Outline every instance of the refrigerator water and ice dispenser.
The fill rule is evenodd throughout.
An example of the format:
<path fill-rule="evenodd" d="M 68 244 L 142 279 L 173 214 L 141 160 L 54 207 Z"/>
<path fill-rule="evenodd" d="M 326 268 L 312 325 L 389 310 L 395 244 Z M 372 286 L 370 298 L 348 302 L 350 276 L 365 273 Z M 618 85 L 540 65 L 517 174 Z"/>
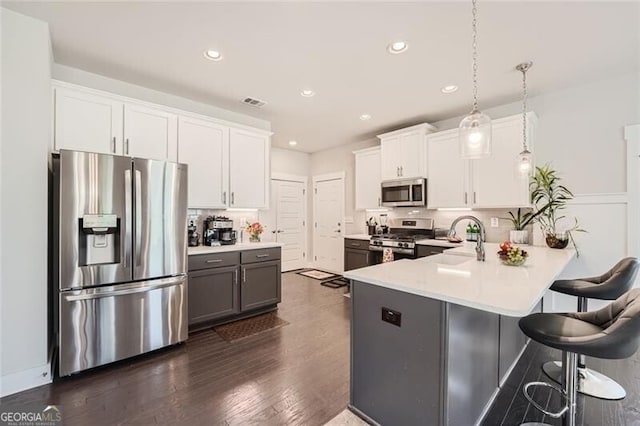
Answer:
<path fill-rule="evenodd" d="M 80 240 L 78 245 L 79 251 L 79 265 L 83 266 L 120 263 L 120 218 L 114 214 L 85 214 L 79 220 L 79 231 L 78 235 Z"/>

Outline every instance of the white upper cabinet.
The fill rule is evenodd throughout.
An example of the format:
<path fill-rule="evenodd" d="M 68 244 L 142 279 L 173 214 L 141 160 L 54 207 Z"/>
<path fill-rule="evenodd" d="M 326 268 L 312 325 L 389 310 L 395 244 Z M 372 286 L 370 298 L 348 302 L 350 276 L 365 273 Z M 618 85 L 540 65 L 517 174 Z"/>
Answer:
<path fill-rule="evenodd" d="M 55 112 L 54 135 L 54 151 L 62 149 L 122 155 L 123 151 L 122 127 L 123 123 L 123 103 L 108 97 L 97 96 L 86 92 L 66 88 L 54 87 Z"/>
<path fill-rule="evenodd" d="M 468 207 L 469 162 L 460 157 L 458 141 L 458 129 L 436 133 L 428 136 L 428 181 L 427 201 L 429 208 L 445 208 Z"/>
<path fill-rule="evenodd" d="M 492 154 L 487 158 L 473 161 L 473 184 L 471 193 L 473 198 L 474 207 L 480 208 L 491 207 L 530 207 L 529 186 L 528 179 L 523 179 L 516 177 L 516 158 L 523 148 L 522 123 L 522 114 L 501 119 L 494 120 L 492 126 Z M 533 133 L 535 129 L 535 117 L 534 113 L 529 113 L 527 127 L 529 131 L 527 138 L 529 150 L 533 153 Z"/>
<path fill-rule="evenodd" d="M 269 203 L 270 153 L 270 135 L 264 132 L 255 132 L 247 130 L 230 128 L 229 154 L 229 189 L 230 193 L 229 208 L 268 208 Z"/>
<path fill-rule="evenodd" d="M 516 115 L 492 121 L 492 151 L 489 157 L 476 160 L 461 160 L 459 152 L 457 129 L 436 133 L 428 136 L 428 208 L 506 208 L 530 206 L 528 179 L 517 178 L 515 171 L 517 154 L 522 150 L 522 115 Z M 527 138 L 529 150 L 533 152 L 536 118 L 535 113 L 527 113 Z"/>
<path fill-rule="evenodd" d="M 355 206 L 356 210 L 362 210 L 379 208 L 381 204 L 381 151 L 380 147 L 376 147 L 355 151 Z"/>
<path fill-rule="evenodd" d="M 378 135 L 381 141 L 382 180 L 392 180 L 400 178 L 412 178 L 425 177 L 427 174 L 427 158 L 426 135 L 434 131 L 434 127 L 425 123 L 385 134 Z"/>
<path fill-rule="evenodd" d="M 188 164 L 189 183 L 188 188 L 188 207 L 193 208 L 211 209 L 218 208 L 225 209 L 228 203 L 229 145 L 229 128 L 210 121 L 188 117 L 180 116 L 178 130 L 178 162 Z"/>
<path fill-rule="evenodd" d="M 127 103 L 124 107 L 124 155 L 141 158 L 177 161 L 177 115 L 163 110 Z"/>

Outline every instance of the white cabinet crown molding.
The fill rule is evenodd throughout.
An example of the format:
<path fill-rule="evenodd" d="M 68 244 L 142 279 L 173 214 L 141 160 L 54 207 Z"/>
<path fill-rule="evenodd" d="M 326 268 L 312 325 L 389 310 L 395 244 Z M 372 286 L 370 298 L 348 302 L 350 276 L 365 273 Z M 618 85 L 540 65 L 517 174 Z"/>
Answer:
<path fill-rule="evenodd" d="M 423 123 L 415 125 L 380 134 L 376 136 L 380 139 L 398 135 L 409 132 L 424 130 L 424 134 L 435 132 L 438 130 L 436 127 L 428 123 Z"/>
<path fill-rule="evenodd" d="M 364 154 L 373 152 L 380 151 L 381 150 L 381 146 L 379 145 L 376 146 L 362 149 L 352 151 L 352 153 L 356 155 L 360 154 Z"/>
<path fill-rule="evenodd" d="M 252 132 L 270 136 L 274 135 L 273 131 L 253 127 L 238 123 L 225 120 L 195 112 L 180 109 L 164 105 L 125 96 L 89 87 L 66 82 L 60 80 L 52 79 L 52 86 L 55 90 L 56 87 L 82 91 L 98 96 L 100 96 L 124 103 L 131 103 L 150 108 L 159 109 L 169 113 L 198 119 L 211 121 L 217 124 L 241 130 L 247 130 Z"/>

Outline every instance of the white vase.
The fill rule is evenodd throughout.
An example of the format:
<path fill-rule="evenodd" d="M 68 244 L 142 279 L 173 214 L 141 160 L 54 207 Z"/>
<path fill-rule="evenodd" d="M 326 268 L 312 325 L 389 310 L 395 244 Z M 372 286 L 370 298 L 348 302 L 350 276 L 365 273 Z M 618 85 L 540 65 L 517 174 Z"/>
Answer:
<path fill-rule="evenodd" d="M 510 233 L 510 242 L 517 244 L 528 244 L 528 231 L 526 230 L 511 230 Z"/>

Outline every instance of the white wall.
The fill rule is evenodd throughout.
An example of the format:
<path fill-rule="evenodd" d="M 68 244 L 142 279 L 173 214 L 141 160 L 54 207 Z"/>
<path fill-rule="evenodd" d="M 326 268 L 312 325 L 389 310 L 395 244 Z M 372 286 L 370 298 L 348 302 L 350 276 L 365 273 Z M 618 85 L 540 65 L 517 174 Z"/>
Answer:
<path fill-rule="evenodd" d="M 298 151 L 272 147 L 271 152 L 271 173 L 282 173 L 303 176 L 309 176 L 311 158 L 311 154 Z"/>
<path fill-rule="evenodd" d="M 0 263 L 0 396 L 45 383 L 50 381 L 50 369 L 48 365 L 47 288 L 47 274 L 48 148 L 51 135 L 51 51 L 48 24 L 0 7 L 2 44 L 1 49 L 2 74 L 1 79 L 2 94 L 0 176 Z"/>
<path fill-rule="evenodd" d="M 55 79 L 133 98 L 168 106 L 217 118 L 223 120 L 267 130 L 271 129 L 270 122 L 239 113 L 192 100 L 129 83 L 60 64 L 54 63 L 52 72 Z"/>

